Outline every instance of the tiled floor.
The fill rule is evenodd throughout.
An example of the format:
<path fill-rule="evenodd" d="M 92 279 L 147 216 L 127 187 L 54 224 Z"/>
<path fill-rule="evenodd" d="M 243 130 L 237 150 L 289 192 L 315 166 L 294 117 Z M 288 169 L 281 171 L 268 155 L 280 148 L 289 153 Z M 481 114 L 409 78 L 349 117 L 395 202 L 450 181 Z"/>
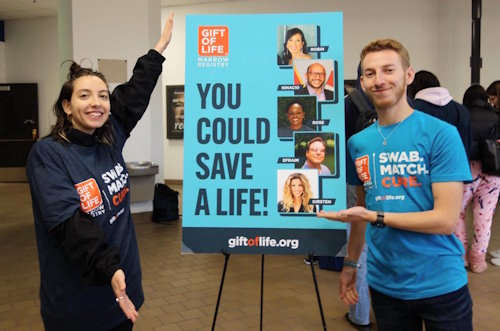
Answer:
<path fill-rule="evenodd" d="M 141 254 L 146 300 L 134 330 L 169 330 L 207 330 L 211 329 L 224 261 L 224 257 L 219 254 L 180 255 L 181 220 L 166 225 L 150 222 L 147 214 L 140 214 L 135 220 Z M 0 183 L 0 330 L 43 330 L 39 312 L 38 286 L 39 282 L 38 265 L 28 184 L 20 183 L 12 184 Z M 303 256 L 265 256 L 263 320 L 263 330 L 323 330 L 310 268 L 304 264 Z M 261 256 L 249 255 L 232 255 L 229 260 L 227 273 L 215 330 L 259 330 L 260 320 L 260 282 Z M 474 302 L 474 330 L 500 330 L 500 267 L 491 266 L 484 274 L 469 274 L 470 286 Z M 315 268 L 328 330 L 354 330 L 342 319 L 347 309 L 337 298 L 338 273 Z M 496 216 L 490 248 L 500 249 L 500 225 Z M 177 191 L 182 188 L 173 186 Z"/>

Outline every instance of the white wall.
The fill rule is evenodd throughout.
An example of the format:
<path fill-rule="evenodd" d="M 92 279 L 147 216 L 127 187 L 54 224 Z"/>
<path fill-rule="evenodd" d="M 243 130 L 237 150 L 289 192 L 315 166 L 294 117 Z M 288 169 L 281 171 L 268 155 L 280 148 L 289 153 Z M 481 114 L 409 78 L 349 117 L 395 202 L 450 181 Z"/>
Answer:
<path fill-rule="evenodd" d="M 464 91 L 470 84 L 470 70 L 469 63 L 471 39 L 471 0 L 370 0 L 329 1 L 319 0 L 290 0 L 286 1 L 252 0 L 241 0 L 220 3 L 185 6 L 166 7 L 161 10 L 163 21 L 171 11 L 175 11 L 175 22 L 174 35 L 171 47 L 173 55 L 167 59 L 166 69 L 163 79 L 163 85 L 184 84 L 185 28 L 185 15 L 190 14 L 229 14 L 343 11 L 344 20 L 344 67 L 345 79 L 355 79 L 361 48 L 371 40 L 381 38 L 393 38 L 402 42 L 409 51 L 411 63 L 416 70 L 429 70 L 437 75 L 442 85 L 447 88 L 457 101 L 461 102 Z M 499 30 L 500 4 L 499 0 L 483 0 L 482 33 L 482 47 L 483 67 L 481 71 L 481 84 L 486 87 L 495 79 L 500 79 L 497 30 Z M 166 140 L 165 149 L 165 179 L 183 179 L 183 142 L 176 140 Z M 249 46 L 254 48 L 254 52 L 259 52 L 258 35 L 254 40 L 249 42 Z"/>
<path fill-rule="evenodd" d="M 52 114 L 52 106 L 58 95 L 59 91 L 58 87 L 59 81 L 57 74 L 59 67 L 57 52 L 58 51 L 57 32 L 57 19 L 54 17 L 47 18 L 5 21 L 5 56 L 6 70 L 5 81 L 9 83 L 38 83 L 39 130 L 41 136 L 48 134 L 50 130 L 50 125 L 54 123 L 54 118 Z"/>
<path fill-rule="evenodd" d="M 144 54 L 156 44 L 161 32 L 160 0 L 145 0 L 141 1 L 129 0 L 91 0 L 81 1 L 73 0 L 72 4 L 73 48 L 73 56 L 77 62 L 84 58 L 90 59 L 95 69 L 99 59 L 123 59 L 127 60 L 128 79 L 130 77 L 137 58 Z M 161 78 L 151 98 L 148 109 L 141 120 L 132 132 L 131 137 L 127 142 L 124 149 L 124 157 L 126 161 L 153 161 L 159 164 L 160 173 L 158 181 L 163 181 L 163 135 L 157 133 L 163 132 L 163 117 L 161 93 Z M 169 56 L 167 51 L 164 56 Z"/>
<path fill-rule="evenodd" d="M 153 160 L 161 165 L 157 181 L 163 179 L 183 179 L 183 140 L 167 140 L 165 125 L 166 118 L 165 85 L 184 84 L 185 14 L 268 13 L 325 11 L 342 11 L 344 15 L 344 70 L 346 79 L 355 78 L 360 49 L 370 40 L 382 37 L 390 37 L 402 41 L 409 50 L 412 63 L 416 70 L 426 69 L 434 72 L 457 100 L 461 101 L 463 93 L 470 83 L 470 68 L 471 0 L 370 0 L 329 1 L 319 0 L 290 0 L 286 1 L 246 0 L 200 5 L 168 7 L 161 9 L 161 18 L 156 14 L 160 11 L 158 0 L 110 0 L 105 1 L 91 0 L 87 1 L 73 1 L 73 12 L 80 30 L 73 31 L 75 58 L 89 57 L 97 66 L 97 58 L 127 58 L 130 74 L 135 59 L 147 49 L 153 46 L 170 11 L 175 11 L 175 23 L 173 39 L 165 54 L 164 74 L 153 96 L 149 111 L 134 132 L 125 149 L 126 160 Z M 57 73 L 59 69 L 56 17 L 45 19 L 5 21 L 6 41 L 4 45 L 6 73 L 4 78 L 12 82 L 35 82 L 39 84 L 40 134 L 47 134 L 52 123 L 51 107 L 59 92 L 60 82 Z M 493 80 L 500 79 L 497 32 L 499 24 L 500 2 L 496 0 L 483 0 L 482 31 L 482 47 L 483 67 L 481 71 L 481 84 L 486 87 Z M 258 52 L 258 37 L 249 44 Z"/>

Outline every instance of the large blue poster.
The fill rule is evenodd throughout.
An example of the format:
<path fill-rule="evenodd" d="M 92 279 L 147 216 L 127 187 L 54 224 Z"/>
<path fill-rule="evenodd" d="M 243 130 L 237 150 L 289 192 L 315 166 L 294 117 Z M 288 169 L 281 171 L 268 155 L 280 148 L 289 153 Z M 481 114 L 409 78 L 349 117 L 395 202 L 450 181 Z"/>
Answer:
<path fill-rule="evenodd" d="M 302 13 L 298 14 L 230 15 L 187 15 L 186 28 L 185 130 L 184 136 L 183 224 L 182 252 L 217 252 L 259 254 L 299 254 L 336 255 L 346 243 L 345 224 L 315 217 L 315 212 L 320 209 L 333 210 L 344 209 L 346 205 L 345 162 L 342 13 Z"/>

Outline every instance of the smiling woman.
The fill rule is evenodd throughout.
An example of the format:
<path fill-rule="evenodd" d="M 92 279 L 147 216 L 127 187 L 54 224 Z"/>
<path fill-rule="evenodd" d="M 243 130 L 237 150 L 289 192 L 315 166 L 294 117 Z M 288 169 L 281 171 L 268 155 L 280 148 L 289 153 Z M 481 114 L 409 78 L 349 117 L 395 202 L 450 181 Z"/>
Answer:
<path fill-rule="evenodd" d="M 137 242 L 130 207 L 130 189 L 129 176 L 122 153 L 123 147 L 133 129 L 146 110 L 153 90 L 162 71 L 163 53 L 170 41 L 172 30 L 173 18 L 171 14 L 155 47 L 138 59 L 129 81 L 116 87 L 110 95 L 104 75 L 91 69 L 84 68 L 73 62 L 67 80 L 62 87 L 54 108 L 57 121 L 50 135 L 37 142 L 32 149 L 26 166 L 32 197 L 33 211 L 40 266 L 40 302 L 43 322 L 46 330 L 131 330 L 144 299 L 141 281 L 141 271 Z"/>

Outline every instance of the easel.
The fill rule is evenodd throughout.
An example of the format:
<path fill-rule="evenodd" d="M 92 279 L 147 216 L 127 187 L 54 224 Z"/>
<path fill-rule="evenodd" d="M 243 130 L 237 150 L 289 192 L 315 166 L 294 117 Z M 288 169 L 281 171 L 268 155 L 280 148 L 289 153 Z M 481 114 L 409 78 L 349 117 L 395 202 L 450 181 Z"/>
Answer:
<path fill-rule="evenodd" d="M 211 330 L 214 331 L 219 307 L 226 273 L 228 261 L 231 254 L 223 251 L 222 254 L 224 255 L 225 259 L 221 280 L 219 290 L 213 321 Z M 313 255 L 309 255 L 308 257 L 311 262 L 310 265 L 318 303 L 319 308 L 323 327 L 323 330 L 326 331 L 327 329 L 323 311 L 322 306 L 318 285 L 313 263 Z M 263 323 L 263 300 L 264 278 L 264 259 L 265 255 L 263 253 L 261 256 L 261 287 L 260 296 L 261 294 L 260 303 L 260 331 L 262 331 Z"/>

